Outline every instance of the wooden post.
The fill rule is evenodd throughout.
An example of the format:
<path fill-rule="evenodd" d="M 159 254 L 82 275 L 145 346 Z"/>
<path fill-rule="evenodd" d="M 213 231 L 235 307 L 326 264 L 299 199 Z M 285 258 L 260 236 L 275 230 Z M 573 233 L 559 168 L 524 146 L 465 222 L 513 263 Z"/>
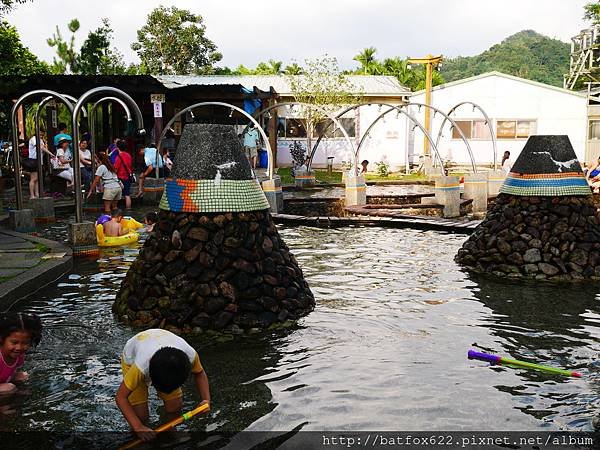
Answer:
<path fill-rule="evenodd" d="M 270 111 L 271 117 L 268 128 L 269 136 L 269 143 L 271 147 L 273 160 L 272 164 L 274 168 L 278 167 L 277 162 L 277 147 L 278 135 L 277 137 L 278 129 L 278 119 L 277 108 Z"/>

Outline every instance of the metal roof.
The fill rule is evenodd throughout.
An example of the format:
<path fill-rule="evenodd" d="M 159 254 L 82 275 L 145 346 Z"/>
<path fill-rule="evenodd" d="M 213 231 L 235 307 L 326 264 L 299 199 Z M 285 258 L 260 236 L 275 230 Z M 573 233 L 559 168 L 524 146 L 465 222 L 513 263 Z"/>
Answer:
<path fill-rule="evenodd" d="M 491 71 L 485 73 L 457 80 L 433 87 L 433 91 L 445 89 L 454 86 L 485 78 L 490 77 L 500 77 L 528 84 L 539 87 L 548 89 L 567 94 L 569 94 L 581 97 L 586 97 L 585 93 L 575 91 L 523 78 L 507 74 L 497 71 Z M 412 96 L 423 94 L 426 90 L 422 90 L 412 93 Z"/>
<path fill-rule="evenodd" d="M 180 75 L 157 75 L 153 76 L 168 89 L 197 85 L 241 85 L 248 89 L 255 87 L 263 91 L 269 91 L 271 87 L 280 95 L 285 96 L 293 95 L 288 80 L 288 76 L 278 75 L 200 75 L 196 76 Z M 411 91 L 399 83 L 397 79 L 391 76 L 359 75 L 345 75 L 348 80 L 356 89 L 356 93 L 372 97 L 376 96 L 399 97 L 410 95 Z"/>

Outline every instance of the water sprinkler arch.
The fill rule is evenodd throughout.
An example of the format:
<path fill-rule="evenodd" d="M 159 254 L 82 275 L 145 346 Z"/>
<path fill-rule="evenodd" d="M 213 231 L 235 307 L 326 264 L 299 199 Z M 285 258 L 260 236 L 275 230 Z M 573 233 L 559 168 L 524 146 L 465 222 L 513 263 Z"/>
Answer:
<path fill-rule="evenodd" d="M 249 118 L 252 123 L 256 126 L 266 144 L 268 156 L 268 162 L 267 173 L 270 181 L 273 179 L 273 171 L 272 150 L 267 136 L 264 130 L 256 119 L 245 111 L 237 106 L 222 102 L 201 102 L 189 106 L 174 115 L 164 128 L 157 143 L 156 177 L 159 178 L 158 162 L 158 158 L 162 149 L 163 141 L 167 133 L 177 118 L 188 112 L 200 107 L 211 106 L 220 106 L 234 110 Z"/>
<path fill-rule="evenodd" d="M 257 118 L 259 118 L 265 114 L 277 108 L 284 106 L 299 106 L 317 109 L 326 116 L 339 127 L 349 147 L 351 154 L 351 156 L 354 160 L 354 165 L 356 173 L 358 173 L 358 163 L 356 159 L 356 151 L 353 143 L 348 134 L 339 121 L 337 117 L 332 115 L 320 106 L 301 102 L 289 101 L 291 102 L 283 102 L 274 104 L 262 110 L 258 111 Z M 309 167 L 311 166 L 314 152 L 310 153 L 310 149 L 306 149 L 309 151 Z"/>
<path fill-rule="evenodd" d="M 479 105 L 473 102 L 469 101 L 464 101 L 457 104 L 448 111 L 447 116 L 449 116 L 458 108 L 463 105 L 467 104 L 473 106 L 473 110 L 478 109 L 482 114 L 489 129 L 492 142 L 493 148 L 494 170 L 497 170 L 497 141 L 495 136 L 493 127 L 490 119 L 484 109 Z M 440 127 L 436 141 L 439 143 L 446 120 L 445 118 Z"/>
<path fill-rule="evenodd" d="M 443 162 L 436 145 L 433 141 L 430 134 L 425 129 L 419 121 L 415 117 L 401 109 L 404 105 L 394 105 L 389 103 L 375 102 L 366 102 L 350 106 L 337 113 L 336 118 L 340 118 L 347 113 L 353 110 L 359 109 L 360 107 L 365 106 L 377 105 L 381 108 L 383 106 L 391 108 L 383 114 L 380 114 L 368 128 L 363 137 L 359 143 L 359 149 L 374 124 L 386 114 L 395 110 L 399 113 L 406 115 L 412 123 L 423 131 L 426 138 L 427 138 L 434 149 L 435 155 L 438 159 L 443 173 Z M 325 128 L 317 140 L 313 149 L 313 156 L 321 141 L 324 134 L 331 125 L 331 121 Z M 357 162 L 359 152 L 357 147 L 355 158 Z M 406 155 L 407 168 L 408 166 L 408 152 Z"/>
<path fill-rule="evenodd" d="M 34 125 L 36 141 L 36 156 L 37 162 L 38 184 L 38 189 L 40 197 L 44 197 L 43 166 L 43 153 L 41 150 L 41 136 L 40 117 L 40 113 L 45 105 L 56 98 L 53 96 L 48 96 L 41 100 L 35 113 L 34 120 Z M 70 100 L 75 100 L 72 96 L 63 94 L 62 96 Z M 70 107 L 72 112 L 72 104 L 69 103 Z"/>
<path fill-rule="evenodd" d="M 100 94 L 111 94 L 125 102 L 133 111 L 135 115 L 135 120 L 137 127 L 138 134 L 145 134 L 145 130 L 143 127 L 143 119 L 142 114 L 137 104 L 128 94 L 121 90 L 110 86 L 103 86 L 89 90 L 82 95 L 74 106 L 72 114 L 73 138 L 74 142 L 79 142 L 79 136 L 78 117 L 83 107 L 91 98 Z M 79 169 L 79 151 L 73 151 L 74 181 L 76 214 L 76 222 L 81 222 L 83 219 L 83 212 L 81 190 L 81 173 Z"/>
<path fill-rule="evenodd" d="M 386 115 L 394 111 L 404 115 L 417 127 L 422 131 L 425 137 L 431 145 L 439 162 L 442 176 L 446 175 L 445 174 L 442 160 L 438 150 L 430 134 L 418 120 L 412 115 L 406 111 L 402 110 L 401 107 L 390 105 L 381 105 L 384 106 L 389 106 L 390 109 L 379 114 L 378 116 L 367 129 L 360 141 L 356 151 L 356 159 L 358 159 L 359 151 L 369 134 L 371 129 Z"/>
<path fill-rule="evenodd" d="M 475 162 L 474 155 L 469 142 L 464 133 L 457 124 L 450 116 L 439 109 L 435 107 L 421 103 L 413 103 L 412 102 L 403 106 L 412 106 L 425 107 L 430 109 L 434 111 L 434 118 L 436 113 L 438 113 L 444 117 L 444 122 L 442 122 L 441 130 L 446 121 L 449 121 L 455 129 L 457 129 L 464 143 L 467 148 L 471 161 L 473 173 L 477 173 L 476 163 Z M 441 133 L 439 133 L 435 143 L 437 149 Z"/>
<path fill-rule="evenodd" d="M 73 112 L 73 107 L 69 101 L 60 93 L 54 91 L 43 89 L 28 92 L 19 97 L 11 109 L 11 119 L 13 139 L 13 163 L 15 187 L 16 204 L 18 210 L 23 209 L 23 197 L 21 189 L 20 173 L 21 169 L 20 164 L 20 154 L 18 146 L 18 127 L 17 114 L 18 110 L 28 99 L 42 95 L 53 97 L 62 102 L 68 108 L 71 113 Z"/>
<path fill-rule="evenodd" d="M 108 96 L 102 98 L 95 103 L 92 107 L 90 111 L 90 122 L 89 124 L 91 140 L 90 150 L 93 151 L 92 156 L 94 156 L 96 151 L 96 140 L 95 136 L 96 132 L 95 127 L 95 117 L 97 108 L 103 103 L 108 101 L 112 101 L 119 104 L 124 110 L 126 114 L 128 123 L 133 121 L 130 109 L 124 101 L 117 97 Z M 95 174 L 95 157 L 92 157 L 91 169 L 93 174 Z"/>

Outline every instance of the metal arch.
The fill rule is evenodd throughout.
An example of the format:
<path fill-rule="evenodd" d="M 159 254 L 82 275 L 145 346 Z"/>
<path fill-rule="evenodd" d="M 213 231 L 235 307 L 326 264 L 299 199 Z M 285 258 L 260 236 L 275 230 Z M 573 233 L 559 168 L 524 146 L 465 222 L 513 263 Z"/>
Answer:
<path fill-rule="evenodd" d="M 403 106 L 413 106 L 424 107 L 432 109 L 434 113 L 438 113 L 443 116 L 445 120 L 442 125 L 444 124 L 446 120 L 450 121 L 453 127 L 458 130 L 459 133 L 468 150 L 472 165 L 473 173 L 477 173 L 476 165 L 473 153 L 469 142 L 464 133 L 452 118 L 451 118 L 442 111 L 432 106 L 420 103 L 409 103 Z M 439 144 L 439 139 L 441 135 L 439 133 L 436 142 L 436 148 Z"/>
<path fill-rule="evenodd" d="M 356 159 L 358 159 L 359 150 L 366 139 L 370 131 L 376 123 L 386 115 L 391 112 L 396 111 L 408 117 L 416 126 L 420 128 L 423 133 L 430 143 L 440 164 L 440 168 L 443 176 L 445 175 L 443 164 L 441 157 L 437 148 L 431 136 L 418 120 L 414 116 L 407 112 L 403 110 L 399 107 L 391 105 L 387 105 L 390 109 L 380 114 L 371 124 L 367 129 L 360 142 L 356 152 Z M 407 162 L 408 165 L 408 159 Z"/>
<path fill-rule="evenodd" d="M 11 110 L 11 120 L 13 131 L 13 161 L 15 181 L 15 190 L 17 209 L 23 209 L 23 198 L 21 189 L 20 174 L 20 153 L 18 149 L 18 132 L 17 111 L 25 102 L 27 100 L 33 97 L 41 95 L 52 96 L 65 104 L 72 114 L 73 108 L 69 101 L 62 94 L 49 90 L 42 89 L 40 90 L 34 90 L 22 95 L 14 104 Z"/>
<path fill-rule="evenodd" d="M 210 106 L 222 106 L 236 111 L 250 119 L 257 128 L 266 144 L 268 156 L 268 162 L 267 173 L 270 180 L 273 180 L 273 171 L 272 150 L 267 135 L 256 119 L 245 111 L 237 106 L 222 102 L 201 102 L 190 106 L 180 111 L 171 118 L 164 128 L 157 143 L 156 160 L 156 177 L 159 178 L 158 160 L 162 147 L 163 141 L 168 131 L 171 127 L 175 120 L 187 112 L 199 107 Z"/>
<path fill-rule="evenodd" d="M 475 103 L 470 101 L 465 101 L 457 104 L 448 111 L 447 115 L 449 116 L 459 107 L 466 104 L 472 105 L 474 109 L 478 109 L 482 114 L 487 124 L 489 129 L 493 147 L 494 170 L 497 170 L 497 142 L 491 121 L 482 107 Z M 436 142 L 439 142 L 446 120 L 445 118 L 441 125 Z"/>
<path fill-rule="evenodd" d="M 40 113 L 45 105 L 55 98 L 55 97 L 51 95 L 45 98 L 38 104 L 38 108 L 35 114 L 35 124 L 36 150 L 37 165 L 38 181 L 38 188 L 40 197 L 44 197 L 43 169 L 43 153 L 41 149 L 41 142 L 40 119 Z M 74 98 L 69 95 L 62 94 L 62 96 L 70 100 Z M 68 105 L 70 106 L 70 112 L 72 112 L 72 105 L 69 101 Z"/>
<path fill-rule="evenodd" d="M 110 97 L 104 97 L 97 101 L 92 107 L 90 113 L 90 121 L 89 125 L 90 129 L 91 143 L 90 149 L 92 153 L 91 170 L 93 175 L 95 172 L 95 168 L 96 160 L 95 155 L 96 151 L 95 144 L 95 115 L 97 107 L 101 104 L 107 101 L 113 101 L 119 104 L 124 110 L 127 116 L 127 121 L 132 122 L 131 112 L 126 103 L 122 100 L 116 97 L 108 96 Z"/>
<path fill-rule="evenodd" d="M 342 117 L 347 113 L 353 110 L 358 109 L 363 106 L 378 105 L 393 107 L 395 105 L 373 102 L 365 102 L 351 106 L 344 109 L 335 116 L 337 120 Z M 318 138 L 313 148 L 313 154 L 315 154 L 318 147 L 325 133 L 329 128 L 333 122 L 329 122 L 326 126 Z"/>
<path fill-rule="evenodd" d="M 312 104 L 300 102 L 282 102 L 271 105 L 263 110 L 260 110 L 256 117 L 258 118 L 272 110 L 284 106 L 293 105 L 297 105 L 317 109 L 323 113 L 333 122 L 339 127 L 342 133 L 350 148 L 351 154 L 354 158 L 354 165 L 356 173 L 358 174 L 358 162 L 356 159 L 356 153 L 354 145 L 348 134 L 339 121 L 337 117 L 334 116 L 329 113 L 323 108 Z M 316 146 L 315 146 L 312 153 L 310 153 L 309 160 L 309 167 L 312 163 L 312 159 L 314 155 L 316 150 Z"/>
<path fill-rule="evenodd" d="M 127 103 L 134 112 L 139 134 L 146 134 L 143 125 L 143 120 L 141 112 L 138 106 L 132 98 L 122 90 L 108 86 L 102 86 L 90 90 L 84 93 L 79 99 L 75 105 L 72 114 L 73 138 L 74 142 L 79 142 L 78 116 L 86 102 L 91 98 L 99 94 L 112 94 Z M 76 221 L 80 223 L 83 219 L 83 210 L 81 190 L 81 173 L 79 169 L 79 152 L 74 150 L 73 154 L 75 202 L 76 208 Z"/>

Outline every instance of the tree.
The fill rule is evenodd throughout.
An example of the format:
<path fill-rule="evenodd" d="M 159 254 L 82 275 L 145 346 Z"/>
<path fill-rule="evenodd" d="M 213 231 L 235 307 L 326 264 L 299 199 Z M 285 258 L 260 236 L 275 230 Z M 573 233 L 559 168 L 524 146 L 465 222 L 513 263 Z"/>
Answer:
<path fill-rule="evenodd" d="M 25 3 L 30 0 L 0 0 L 0 16 L 2 16 L 6 14 L 12 10 L 17 4 L 21 4 Z"/>
<path fill-rule="evenodd" d="M 77 19 L 72 19 L 68 24 L 68 30 L 72 33 L 69 41 L 64 40 L 57 24 L 56 31 L 51 38 L 47 39 L 48 46 L 56 47 L 57 58 L 53 58 L 53 63 L 51 66 L 51 72 L 55 74 L 77 73 L 78 53 L 75 49 L 75 34 L 81 25 Z"/>
<path fill-rule="evenodd" d="M 222 59 L 222 55 L 218 52 L 215 44 L 205 36 L 206 28 L 203 23 L 202 16 L 194 14 L 187 10 L 174 7 L 168 8 L 161 6 L 152 11 L 147 18 L 147 23 L 137 33 L 138 41 L 132 44 L 131 48 L 136 51 L 141 61 L 141 65 L 151 74 L 187 74 L 192 73 L 201 74 L 214 73 L 213 65 Z"/>
<path fill-rule="evenodd" d="M 0 61 L 3 61 L 0 65 L 0 75 L 26 75 L 48 73 L 48 66 L 44 63 L 39 61 L 37 57 L 26 47 L 22 44 L 16 28 L 3 20 L 0 24 Z"/>
<path fill-rule="evenodd" d="M 101 26 L 94 31 L 90 31 L 87 38 L 83 43 L 81 47 L 79 56 L 78 73 L 85 75 L 110 74 L 124 74 L 128 70 L 124 63 L 122 54 L 115 49 L 111 49 L 112 36 L 113 32 L 108 19 L 104 18 Z"/>
<path fill-rule="evenodd" d="M 285 67 L 284 72 L 287 75 L 299 75 L 303 73 L 303 70 L 301 66 L 300 66 L 295 62 Z"/>
<path fill-rule="evenodd" d="M 375 47 L 368 47 L 354 57 L 353 59 L 361 64 L 361 70 L 363 74 L 375 74 L 377 70 L 377 63 L 375 57 L 377 51 Z"/>
<path fill-rule="evenodd" d="M 303 75 L 292 76 L 288 74 L 287 79 L 290 85 L 291 91 L 296 102 L 309 104 L 316 107 L 300 108 L 306 119 L 307 145 L 309 156 L 312 162 L 312 134 L 318 125 L 328 125 L 330 121 L 329 115 L 334 115 L 342 106 L 347 105 L 361 103 L 362 93 L 340 72 L 336 58 L 325 56 L 320 59 L 306 60 Z"/>
<path fill-rule="evenodd" d="M 0 90 L 5 91 L 12 91 L 25 80 L 20 77 L 36 74 L 43 74 L 49 71 L 48 65 L 41 61 L 26 47 L 22 43 L 16 28 L 3 20 L 0 24 L 0 62 L 0 74 L 2 78 L 0 81 Z M 9 116 L 12 106 L 11 102 L 0 102 L 0 129 L 3 136 L 11 127 Z"/>
<path fill-rule="evenodd" d="M 594 24 L 600 24 L 600 2 L 593 2 L 585 5 L 584 8 L 585 13 L 584 14 L 585 19 L 590 21 Z"/>

